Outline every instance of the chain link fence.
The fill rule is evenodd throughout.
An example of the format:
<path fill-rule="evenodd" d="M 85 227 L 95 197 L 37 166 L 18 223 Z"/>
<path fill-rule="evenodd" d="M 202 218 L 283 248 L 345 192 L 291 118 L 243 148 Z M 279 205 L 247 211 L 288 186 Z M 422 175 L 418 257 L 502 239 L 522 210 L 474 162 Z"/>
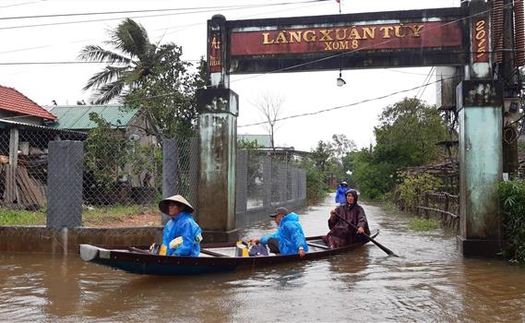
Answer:
<path fill-rule="evenodd" d="M 296 210 L 305 206 L 306 202 L 306 171 L 295 166 L 296 162 L 291 156 L 265 155 L 257 151 L 238 151 L 237 156 L 236 215 L 236 223 L 237 227 L 241 227 L 251 222 L 257 221 L 268 218 L 268 214 L 277 206 L 285 206 L 292 210 Z"/>
<path fill-rule="evenodd" d="M 122 227 L 150 225 L 161 225 L 165 219 L 156 208 L 163 195 L 182 194 L 193 205 L 197 204 L 198 161 L 199 155 L 197 137 L 184 140 L 163 139 L 162 145 L 150 138 L 145 141 L 117 130 L 110 133 L 87 134 L 79 132 L 58 130 L 37 126 L 30 129 L 21 127 L 0 130 L 0 196 L 2 201 L 0 213 L 6 215 L 31 217 L 30 224 L 39 224 L 54 228 L 84 226 L 111 227 Z M 306 176 L 304 171 L 294 166 L 295 162 L 290 158 L 272 157 L 255 152 L 239 151 L 237 158 L 236 202 L 237 226 L 267 218 L 268 213 L 279 204 L 293 209 L 304 207 L 306 200 Z M 0 221 L 5 225 L 21 223 L 4 219 Z"/>
<path fill-rule="evenodd" d="M 84 140 L 87 135 L 80 133 L 54 130 L 46 127 L 22 128 L 0 129 L 0 195 L 3 209 L 14 210 L 27 210 L 32 211 L 45 210 L 47 205 L 48 149 L 49 142 L 56 140 Z"/>

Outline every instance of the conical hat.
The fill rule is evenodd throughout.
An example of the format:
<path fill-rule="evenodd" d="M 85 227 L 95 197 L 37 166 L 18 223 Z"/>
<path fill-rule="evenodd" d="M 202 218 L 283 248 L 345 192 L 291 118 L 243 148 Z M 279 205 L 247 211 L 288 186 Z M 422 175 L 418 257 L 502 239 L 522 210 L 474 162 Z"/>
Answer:
<path fill-rule="evenodd" d="M 159 208 L 162 213 L 167 214 L 168 214 L 168 206 L 169 202 L 178 202 L 182 204 L 187 206 L 190 209 L 189 212 L 192 213 L 194 212 L 194 208 L 191 205 L 185 198 L 180 195 L 174 195 L 164 199 L 159 202 Z"/>

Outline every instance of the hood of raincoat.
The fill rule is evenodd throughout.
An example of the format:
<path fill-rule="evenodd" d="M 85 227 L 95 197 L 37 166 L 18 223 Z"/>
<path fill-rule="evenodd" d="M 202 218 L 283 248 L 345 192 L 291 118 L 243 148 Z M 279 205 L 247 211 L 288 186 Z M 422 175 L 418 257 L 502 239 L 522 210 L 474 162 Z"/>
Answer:
<path fill-rule="evenodd" d="M 348 190 L 347 190 L 345 194 L 345 199 L 348 194 L 352 194 L 354 198 L 354 202 L 353 205 L 356 205 L 358 201 L 358 195 L 356 190 L 350 189 Z"/>
<path fill-rule="evenodd" d="M 296 213 L 292 212 L 291 212 L 282 218 L 281 223 L 281 227 L 283 223 L 284 222 L 297 222 L 299 221 L 299 217 Z"/>

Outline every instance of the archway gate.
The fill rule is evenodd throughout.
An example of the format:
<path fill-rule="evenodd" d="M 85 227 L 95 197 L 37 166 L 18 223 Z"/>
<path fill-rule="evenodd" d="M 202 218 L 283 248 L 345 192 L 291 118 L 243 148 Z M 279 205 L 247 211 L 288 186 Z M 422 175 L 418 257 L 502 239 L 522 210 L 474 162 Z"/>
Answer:
<path fill-rule="evenodd" d="M 221 239 L 234 239 L 236 234 L 235 221 L 235 160 L 238 106 L 238 96 L 230 88 L 229 76 L 233 74 L 252 73 L 281 73 L 328 70 L 425 66 L 442 66 L 454 69 L 450 77 L 443 79 L 442 98 L 446 102 L 443 107 L 457 110 L 460 127 L 460 189 L 461 221 L 458 245 L 465 256 L 493 256 L 500 251 L 500 228 L 497 183 L 502 180 L 502 114 L 504 91 L 506 97 L 519 95 L 504 89 L 500 80 L 493 77 L 496 60 L 494 30 L 503 32 L 505 25 L 495 26 L 494 3 L 473 0 L 455 8 L 450 8 L 318 16 L 228 21 L 222 15 L 215 15 L 208 22 L 208 88 L 197 91 L 200 133 L 200 154 L 198 200 L 198 219 L 205 230 L 218 233 Z M 512 4 L 512 0 L 500 0 L 502 11 L 504 2 Z M 521 0 L 515 5 L 523 7 Z"/>

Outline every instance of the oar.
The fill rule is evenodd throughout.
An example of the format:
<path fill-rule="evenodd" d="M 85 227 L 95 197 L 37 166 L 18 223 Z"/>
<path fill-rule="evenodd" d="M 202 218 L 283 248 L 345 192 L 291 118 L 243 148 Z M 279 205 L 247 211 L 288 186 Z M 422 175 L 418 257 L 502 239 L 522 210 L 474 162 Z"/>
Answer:
<path fill-rule="evenodd" d="M 395 254 L 395 253 L 372 238 L 366 233 L 365 232 L 361 234 L 365 235 L 365 236 L 372 242 L 376 245 L 386 253 L 391 256 L 399 257 L 399 256 Z M 340 215 L 336 213 L 336 217 L 345 222 L 356 230 L 358 230 L 358 227 L 353 224 L 340 216 Z"/>

